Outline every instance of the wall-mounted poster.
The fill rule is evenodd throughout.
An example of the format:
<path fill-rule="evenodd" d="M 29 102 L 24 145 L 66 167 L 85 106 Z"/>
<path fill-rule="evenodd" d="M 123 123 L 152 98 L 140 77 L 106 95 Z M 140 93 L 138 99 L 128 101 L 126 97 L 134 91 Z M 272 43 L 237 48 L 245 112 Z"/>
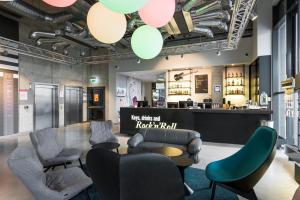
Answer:
<path fill-rule="evenodd" d="M 195 93 L 208 93 L 208 75 L 206 74 L 204 75 L 195 75 Z"/>
<path fill-rule="evenodd" d="M 126 95 L 126 88 L 122 88 L 118 87 L 117 90 L 116 94 L 117 92 L 116 96 L 117 94 L 117 97 L 125 97 Z"/>

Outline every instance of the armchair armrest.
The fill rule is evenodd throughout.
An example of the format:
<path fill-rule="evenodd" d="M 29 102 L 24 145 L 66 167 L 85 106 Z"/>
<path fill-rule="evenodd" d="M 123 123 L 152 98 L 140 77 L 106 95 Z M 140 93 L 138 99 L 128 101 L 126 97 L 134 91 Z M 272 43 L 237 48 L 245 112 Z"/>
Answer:
<path fill-rule="evenodd" d="M 187 149 L 189 153 L 194 154 L 198 153 L 201 149 L 202 144 L 202 140 L 200 138 L 196 138 L 194 139 L 188 144 Z"/>
<path fill-rule="evenodd" d="M 127 143 L 129 147 L 133 148 L 135 147 L 139 144 L 144 141 L 143 135 L 142 135 L 139 133 L 136 134 L 132 137 L 129 139 Z"/>

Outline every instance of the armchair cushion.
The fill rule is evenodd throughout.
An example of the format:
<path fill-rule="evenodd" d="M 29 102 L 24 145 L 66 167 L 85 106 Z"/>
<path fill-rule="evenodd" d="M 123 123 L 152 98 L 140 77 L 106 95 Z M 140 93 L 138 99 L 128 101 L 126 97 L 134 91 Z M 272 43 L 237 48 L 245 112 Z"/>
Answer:
<path fill-rule="evenodd" d="M 40 131 L 36 131 L 34 134 L 36 138 L 37 142 L 37 149 L 38 153 L 43 160 L 47 160 L 56 157 L 63 149 L 63 147 L 58 141 L 57 129 L 51 128 L 47 129 L 41 130 Z"/>
<path fill-rule="evenodd" d="M 83 190 L 92 184 L 92 183 L 91 179 L 86 176 L 80 168 L 74 167 L 73 168 L 69 168 L 62 170 L 50 172 L 47 173 L 46 177 L 47 177 L 46 181 L 46 185 L 51 189 L 59 192 L 64 198 L 65 199 L 70 199 L 70 198 L 75 196 Z"/>
<path fill-rule="evenodd" d="M 187 148 L 189 153 L 194 154 L 198 153 L 199 152 L 200 152 L 202 144 L 202 142 L 200 138 L 196 138 L 194 139 L 188 144 L 188 148 Z"/>
<path fill-rule="evenodd" d="M 127 141 L 128 146 L 132 148 L 137 146 L 139 144 L 144 141 L 144 139 L 143 135 L 142 135 L 138 133 L 136 134 L 128 140 L 128 143 Z"/>
<path fill-rule="evenodd" d="M 68 148 L 64 149 L 54 158 L 46 160 L 45 163 L 46 167 L 47 165 L 49 166 L 63 163 L 70 162 L 74 161 L 79 159 L 81 155 L 81 151 L 79 149 L 71 148 Z"/>
<path fill-rule="evenodd" d="M 95 144 L 103 142 L 118 142 L 117 138 L 113 135 L 112 130 L 112 121 L 110 120 L 106 121 L 92 121 L 90 124 L 91 131 L 90 144 L 94 145 Z"/>

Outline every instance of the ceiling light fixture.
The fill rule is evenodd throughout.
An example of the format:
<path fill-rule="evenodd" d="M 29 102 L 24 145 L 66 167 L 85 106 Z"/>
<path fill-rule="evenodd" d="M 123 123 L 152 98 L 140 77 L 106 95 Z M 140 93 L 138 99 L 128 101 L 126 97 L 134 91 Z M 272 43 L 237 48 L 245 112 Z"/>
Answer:
<path fill-rule="evenodd" d="M 78 0 L 43 0 L 44 2 L 52 6 L 57 7 L 61 7 L 61 8 L 70 6 L 76 2 Z"/>
<path fill-rule="evenodd" d="M 132 36 L 131 41 L 131 45 L 134 52 L 139 58 L 146 59 L 150 59 L 154 58 L 159 55 L 162 49 L 163 45 L 163 38 L 159 30 L 153 27 L 146 25 L 144 25 L 135 30 Z"/>
<path fill-rule="evenodd" d="M 141 63 L 141 59 L 137 59 L 137 63 L 140 64 Z"/>
<path fill-rule="evenodd" d="M 89 30 L 94 37 L 99 41 L 103 43 L 110 44 L 115 43 L 122 39 L 126 31 L 127 27 L 127 23 L 126 18 L 124 14 L 117 13 L 107 8 L 99 2 L 95 4 L 90 8 L 90 9 L 87 16 L 87 23 Z"/>
<path fill-rule="evenodd" d="M 176 4 L 175 0 L 149 0 L 144 7 L 141 8 L 138 13 L 141 18 L 145 23 L 146 24 L 157 28 L 165 26 L 168 22 L 172 19 L 175 12 Z"/>
<path fill-rule="evenodd" d="M 169 60 L 169 57 L 167 56 L 164 58 L 167 60 Z"/>
<path fill-rule="evenodd" d="M 220 50 L 217 52 L 217 56 L 221 56 L 221 52 Z"/>
<path fill-rule="evenodd" d="M 258 17 L 258 16 L 253 10 L 250 14 L 250 17 L 251 21 L 255 21 Z"/>
<path fill-rule="evenodd" d="M 147 0 L 100 0 L 100 2 L 106 6 L 108 8 L 115 12 L 125 14 L 133 13 L 137 11 L 141 8 L 145 6 L 145 4 L 149 1 Z"/>

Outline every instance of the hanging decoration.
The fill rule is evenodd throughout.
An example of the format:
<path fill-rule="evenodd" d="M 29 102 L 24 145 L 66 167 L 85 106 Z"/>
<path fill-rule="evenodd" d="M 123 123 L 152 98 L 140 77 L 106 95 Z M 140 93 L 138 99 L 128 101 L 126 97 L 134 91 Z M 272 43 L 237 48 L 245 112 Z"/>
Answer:
<path fill-rule="evenodd" d="M 161 52 L 163 45 L 163 39 L 161 34 L 159 30 L 155 28 L 148 25 L 144 25 L 135 30 L 135 31 L 132 36 L 131 41 L 131 45 L 134 52 L 137 56 L 143 59 L 151 59 L 157 56 Z"/>
<path fill-rule="evenodd" d="M 121 39 L 124 35 L 126 31 L 127 27 L 127 23 L 125 15 L 123 14 L 118 13 L 114 12 L 107 8 L 99 2 L 95 4 L 90 8 L 90 9 L 87 16 L 87 23 L 90 33 L 99 41 L 103 43 L 110 44 L 115 43 Z"/>
<path fill-rule="evenodd" d="M 175 12 L 176 4 L 175 0 L 149 0 L 145 6 L 139 10 L 139 15 L 141 18 L 145 23 L 146 24 L 157 28 L 165 26 L 172 18 Z"/>
<path fill-rule="evenodd" d="M 145 5 L 148 1 L 149 0 L 100 0 L 101 3 L 111 10 L 119 13 L 126 14 L 132 13 L 137 11 Z"/>
<path fill-rule="evenodd" d="M 44 2 L 52 6 L 57 7 L 61 7 L 61 8 L 70 6 L 76 2 L 78 0 L 43 0 Z"/>

